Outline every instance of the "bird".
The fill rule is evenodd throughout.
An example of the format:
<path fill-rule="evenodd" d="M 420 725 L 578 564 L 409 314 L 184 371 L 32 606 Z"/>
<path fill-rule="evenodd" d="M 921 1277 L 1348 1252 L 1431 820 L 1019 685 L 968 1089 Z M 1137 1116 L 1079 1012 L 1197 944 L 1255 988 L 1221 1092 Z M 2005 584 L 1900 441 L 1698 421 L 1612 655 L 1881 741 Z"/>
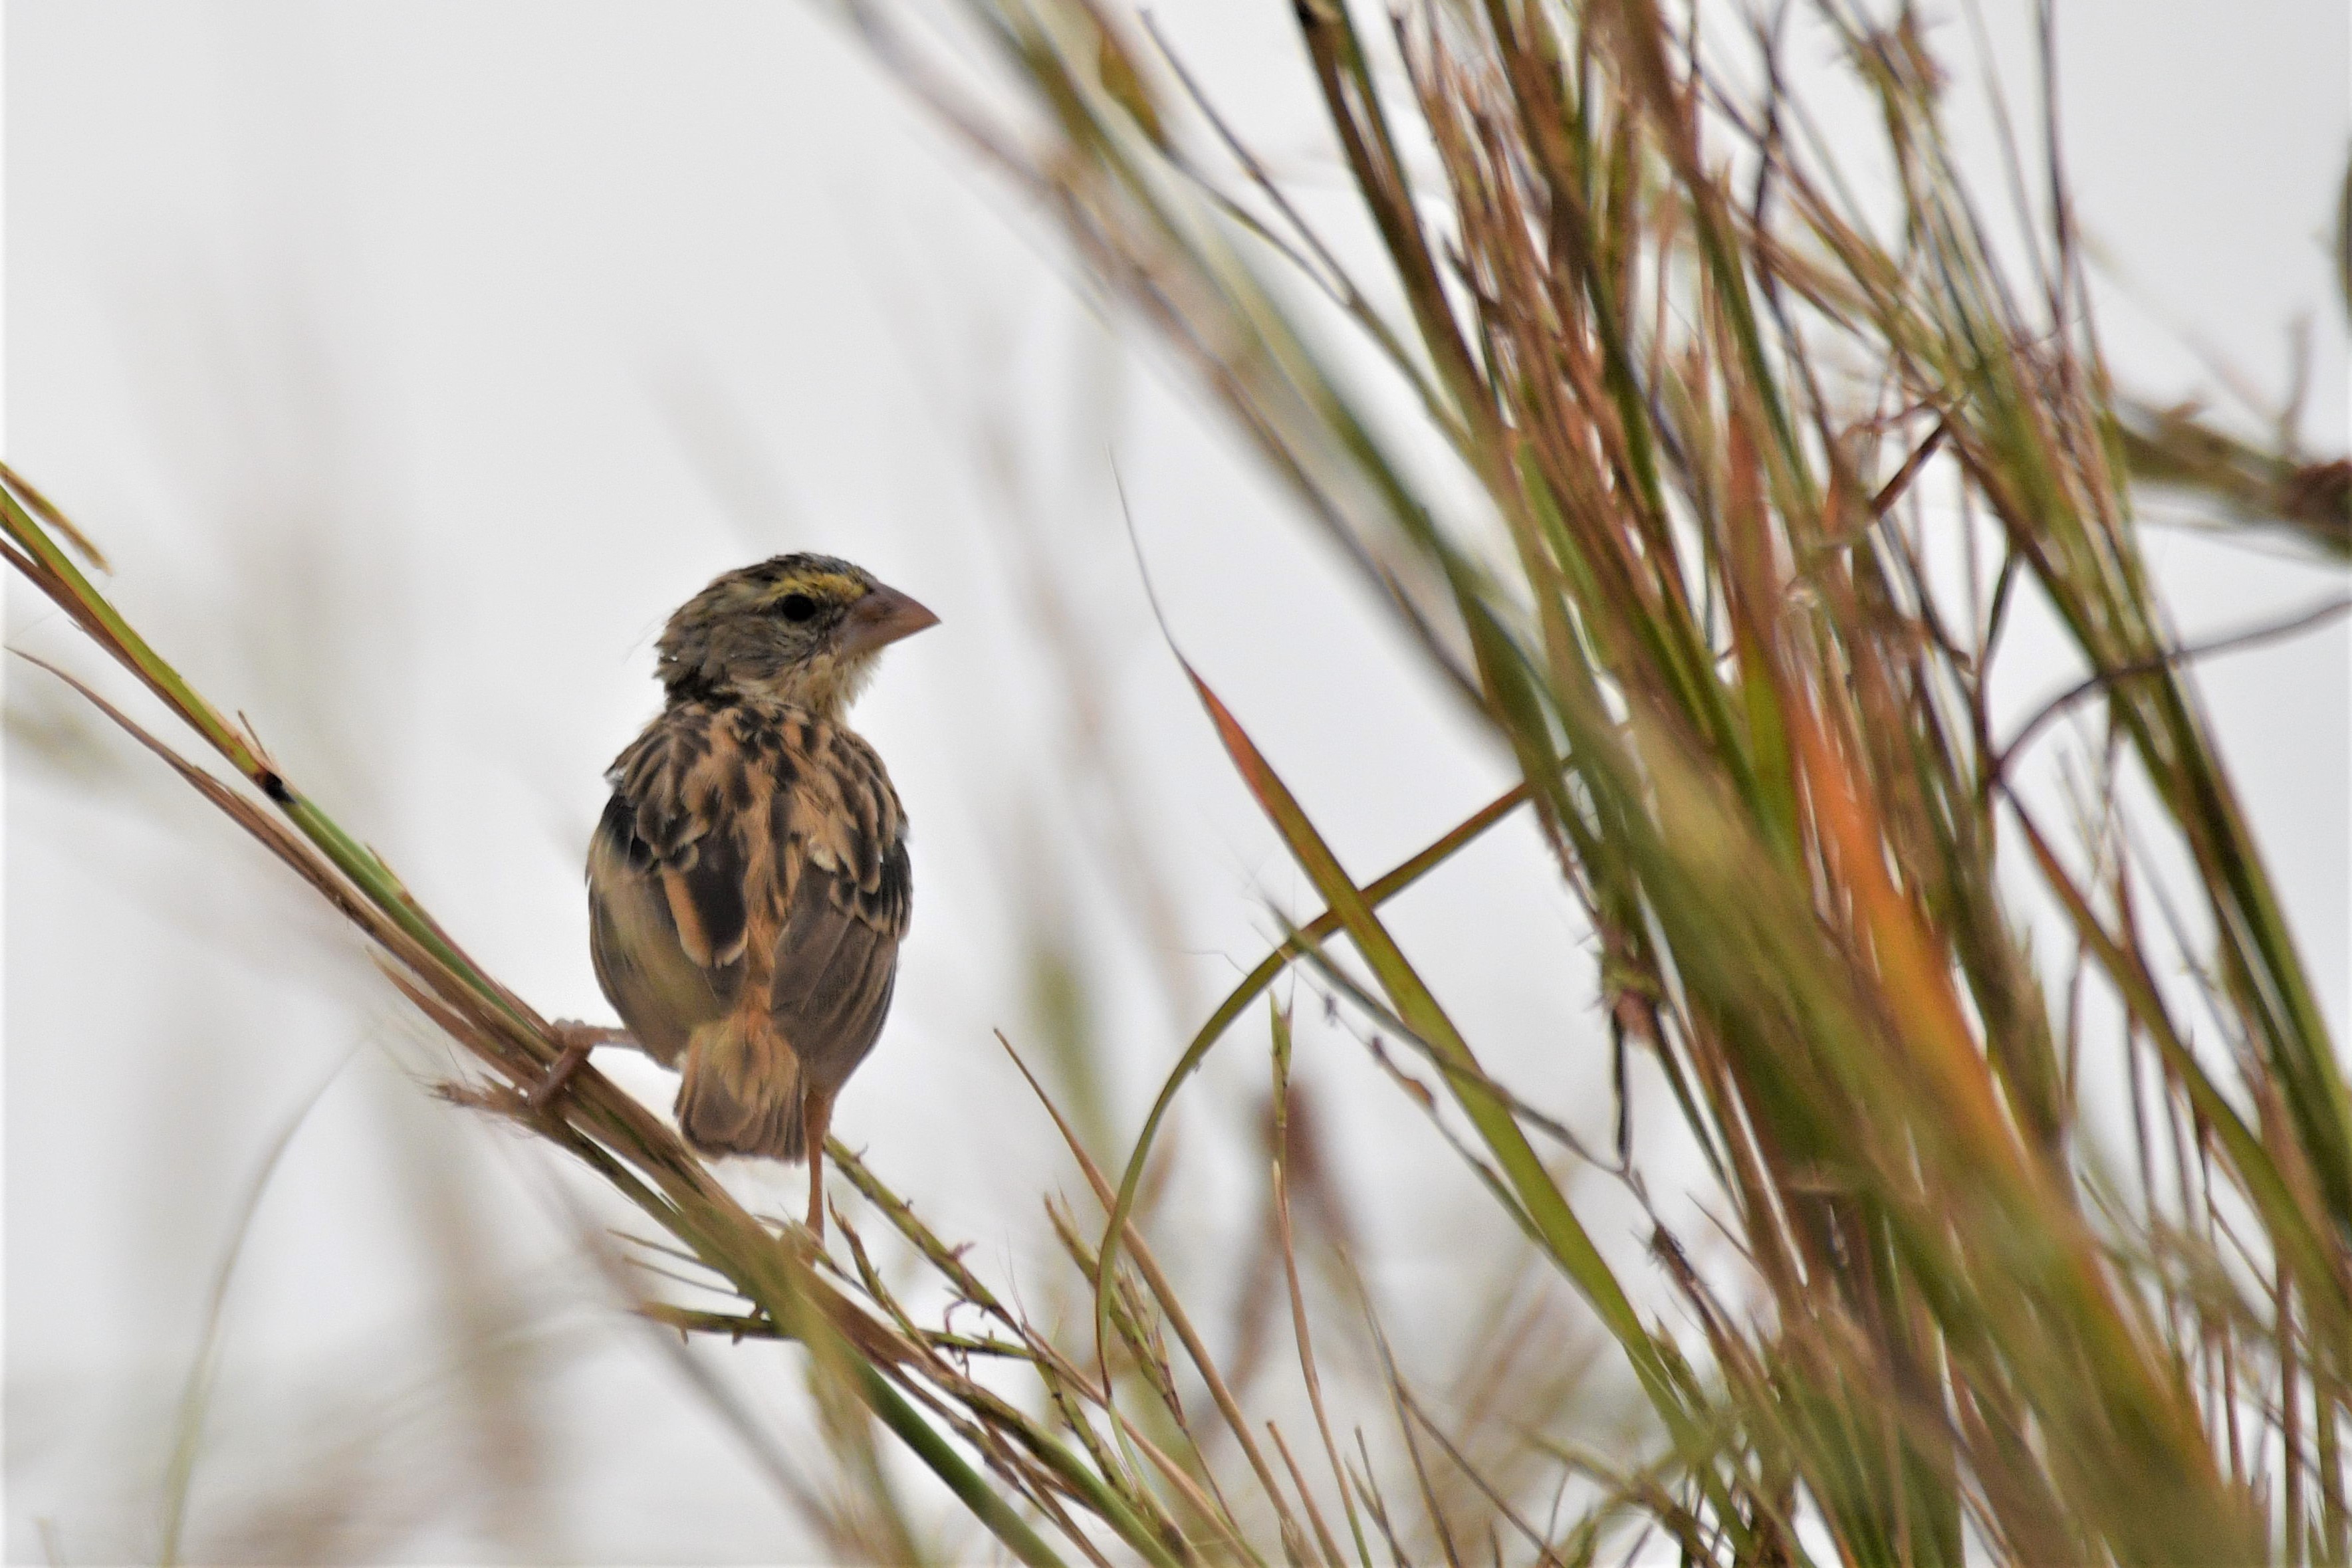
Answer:
<path fill-rule="evenodd" d="M 656 643 L 664 708 L 605 773 L 612 790 L 586 856 L 593 964 L 602 989 L 625 1030 L 561 1024 L 566 1048 L 527 1099 L 543 1104 L 597 1043 L 629 1043 L 681 1075 L 674 1113 L 683 1139 L 698 1152 L 809 1163 L 808 1230 L 823 1242 L 823 1150 L 836 1094 L 876 1043 L 890 1006 L 913 899 L 905 811 L 879 756 L 845 720 L 885 647 L 938 623 L 933 612 L 852 563 L 826 555 L 794 552 L 723 573 L 674 612 Z"/>

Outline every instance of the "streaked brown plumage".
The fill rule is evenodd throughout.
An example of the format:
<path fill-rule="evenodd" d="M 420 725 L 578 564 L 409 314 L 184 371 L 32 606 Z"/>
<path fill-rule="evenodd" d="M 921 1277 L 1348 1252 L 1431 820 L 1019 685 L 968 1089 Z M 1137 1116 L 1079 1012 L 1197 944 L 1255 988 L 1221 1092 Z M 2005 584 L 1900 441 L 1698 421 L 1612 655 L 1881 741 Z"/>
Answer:
<path fill-rule="evenodd" d="M 912 898 L 904 814 L 880 758 L 841 718 L 883 646 L 936 622 L 929 611 L 844 560 L 806 554 L 779 557 L 722 576 L 674 614 L 659 643 L 667 707 L 606 773 L 614 790 L 588 852 L 593 956 L 601 986 L 641 1050 L 683 1073 L 676 1111 L 687 1142 L 705 1151 L 811 1162 L 810 1228 L 822 1234 L 822 1150 L 834 1097 L 876 1041 L 889 1005 Z"/>

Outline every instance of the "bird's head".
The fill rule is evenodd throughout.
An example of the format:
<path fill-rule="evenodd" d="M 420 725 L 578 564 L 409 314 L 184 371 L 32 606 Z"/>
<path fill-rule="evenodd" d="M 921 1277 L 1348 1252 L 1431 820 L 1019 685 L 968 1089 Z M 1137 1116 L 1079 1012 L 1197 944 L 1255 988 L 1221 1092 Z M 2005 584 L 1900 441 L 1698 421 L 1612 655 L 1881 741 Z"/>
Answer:
<path fill-rule="evenodd" d="M 864 570 L 836 558 L 803 553 L 781 556 L 723 574 L 674 613 L 658 641 L 659 674 L 671 702 L 759 695 L 801 706 L 824 718 L 837 717 L 862 688 L 882 647 L 936 623 L 939 617 L 911 598 L 879 583 Z"/>

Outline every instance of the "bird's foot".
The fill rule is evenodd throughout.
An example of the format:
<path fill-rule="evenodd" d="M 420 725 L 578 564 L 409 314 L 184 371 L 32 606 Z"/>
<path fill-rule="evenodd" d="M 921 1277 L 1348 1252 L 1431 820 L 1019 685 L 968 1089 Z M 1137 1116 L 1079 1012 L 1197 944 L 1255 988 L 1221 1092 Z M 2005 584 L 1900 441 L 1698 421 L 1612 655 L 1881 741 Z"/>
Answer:
<path fill-rule="evenodd" d="M 536 1083 L 520 1092 L 524 1107 L 534 1112 L 543 1109 L 564 1089 L 595 1047 L 607 1044 L 635 1044 L 634 1040 L 625 1030 L 605 1026 L 594 1026 L 575 1020 L 556 1020 L 550 1030 L 562 1044 L 562 1051 Z"/>

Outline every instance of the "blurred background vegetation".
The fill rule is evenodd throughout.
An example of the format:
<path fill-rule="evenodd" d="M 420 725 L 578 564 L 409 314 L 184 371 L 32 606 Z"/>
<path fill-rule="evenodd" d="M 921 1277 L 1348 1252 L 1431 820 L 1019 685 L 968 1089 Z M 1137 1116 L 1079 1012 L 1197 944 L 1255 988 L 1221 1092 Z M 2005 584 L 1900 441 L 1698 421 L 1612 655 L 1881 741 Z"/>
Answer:
<path fill-rule="evenodd" d="M 2347 786 L 2340 190 L 2342 17 L 2084 25 L 2046 15 L 1523 5 L 1124 10 L 970 5 L 610 10 L 13 5 L 8 14 L 8 444 L 11 645 L 69 670 L 224 783 L 209 805 L 66 685 L 19 661 L 8 673 L 7 1524 L 11 1559 L 261 1561 L 2346 1561 L 2352 1134 L 2344 1067 Z M 620 1061 L 555 1118 L 501 1115 L 555 1016 L 603 1017 L 586 964 L 577 869 L 608 759 L 652 706 L 647 643 L 666 611 L 723 567 L 792 547 L 847 553 L 943 612 L 859 710 L 908 799 L 923 896 L 890 1035 L 842 1103 L 841 1237 L 823 1269 L 756 1217 L 794 1211 L 790 1176 L 688 1161 L 661 1126 L 666 1076 Z M 79 564 L 47 495 L 110 558 Z"/>

